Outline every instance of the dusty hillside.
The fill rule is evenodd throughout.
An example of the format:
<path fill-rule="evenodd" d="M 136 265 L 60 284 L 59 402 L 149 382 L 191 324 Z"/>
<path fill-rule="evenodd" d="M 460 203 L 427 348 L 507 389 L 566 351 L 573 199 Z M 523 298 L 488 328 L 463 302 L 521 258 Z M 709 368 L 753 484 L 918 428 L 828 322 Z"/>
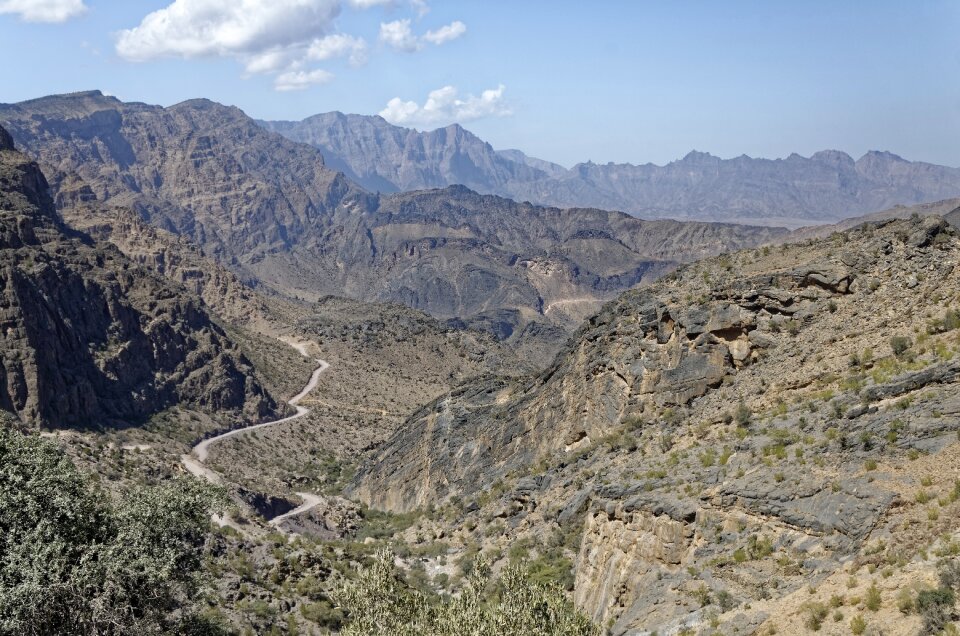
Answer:
<path fill-rule="evenodd" d="M 331 365 L 313 392 L 301 403 L 313 411 L 302 420 L 226 440 L 212 449 L 209 463 L 237 484 L 281 495 L 304 487 L 326 492 L 339 492 L 357 464 L 369 450 L 392 434 L 415 409 L 456 386 L 495 373 L 523 374 L 535 370 L 486 332 L 456 330 L 422 313 L 399 305 L 369 304 L 331 296 L 310 307 L 307 315 L 294 326 L 297 333 L 315 344 L 312 350 Z"/>
<path fill-rule="evenodd" d="M 466 385 L 424 407 L 359 471 L 352 492 L 372 505 L 399 511 L 446 503 L 438 516 L 411 529 L 406 537 L 420 543 L 441 535 L 452 553 L 467 553 L 483 545 L 495 555 L 527 554 L 561 573 L 571 568 L 576 602 L 617 634 L 693 630 L 708 633 L 796 632 L 815 622 L 829 633 L 848 633 L 855 615 L 883 633 L 915 633 L 922 617 L 897 610 L 899 587 L 915 602 L 918 590 L 936 585 L 936 567 L 951 560 L 960 528 L 960 492 L 953 458 L 958 452 L 960 352 L 960 235 L 938 216 L 864 226 L 823 240 L 738 253 L 693 264 L 644 290 L 623 294 L 582 327 L 552 367 L 533 381 L 500 379 Z"/>

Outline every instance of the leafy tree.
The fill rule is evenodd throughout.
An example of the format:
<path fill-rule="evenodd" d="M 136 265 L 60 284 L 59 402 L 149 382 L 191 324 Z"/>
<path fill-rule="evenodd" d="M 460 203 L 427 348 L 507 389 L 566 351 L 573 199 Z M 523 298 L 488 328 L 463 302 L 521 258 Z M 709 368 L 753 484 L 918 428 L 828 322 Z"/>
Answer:
<path fill-rule="evenodd" d="M 481 558 L 476 562 L 461 593 L 455 597 L 445 597 L 433 605 L 423 594 L 403 582 L 394 564 L 394 555 L 387 550 L 378 552 L 371 567 L 363 568 L 355 580 L 346 582 L 339 592 L 338 599 L 348 615 L 347 625 L 341 633 L 345 636 L 378 636 L 382 634 L 401 636 L 481 636 L 492 634 L 503 636 L 526 636 L 533 634 L 548 636 L 599 636 L 601 630 L 584 615 L 575 609 L 558 586 L 532 581 L 528 572 L 518 564 L 507 565 L 498 581 L 492 581 L 489 566 Z M 498 589 L 497 597 L 489 597 L 487 591 L 495 585 Z"/>
<path fill-rule="evenodd" d="M 155 634 L 175 632 L 199 634 L 217 631 L 190 612 L 199 590 L 203 548 L 209 528 L 209 511 L 218 495 L 197 479 L 178 479 L 158 487 L 136 489 L 117 505 L 85 479 L 56 445 L 36 437 L 0 429 L 0 633 L 33 634 Z"/>

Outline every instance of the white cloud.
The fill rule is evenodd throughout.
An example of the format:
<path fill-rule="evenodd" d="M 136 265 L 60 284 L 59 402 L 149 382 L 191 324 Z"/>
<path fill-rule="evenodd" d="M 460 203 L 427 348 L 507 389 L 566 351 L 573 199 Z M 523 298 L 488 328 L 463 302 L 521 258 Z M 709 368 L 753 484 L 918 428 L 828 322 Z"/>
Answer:
<path fill-rule="evenodd" d="M 462 36 L 466 31 L 466 25 L 460 21 L 455 21 L 450 24 L 435 30 L 428 31 L 423 37 L 423 39 L 436 45 L 440 45 L 458 38 Z"/>
<path fill-rule="evenodd" d="M 420 38 L 412 32 L 410 19 L 401 19 L 380 24 L 379 40 L 385 44 L 397 50 L 407 52 L 415 52 L 421 50 L 427 42 L 438 46 L 458 38 L 466 32 L 466 25 L 460 21 L 455 21 L 436 30 L 429 31 Z"/>
<path fill-rule="evenodd" d="M 398 97 L 391 99 L 379 115 L 391 123 L 399 125 L 428 126 L 444 125 L 455 122 L 464 122 L 492 116 L 505 116 L 512 113 L 503 98 L 505 86 L 501 84 L 497 88 L 483 91 L 480 96 L 470 95 L 460 100 L 456 87 L 447 86 L 430 92 L 422 107 L 413 101 L 403 101 Z"/>
<path fill-rule="evenodd" d="M 356 66 L 365 64 L 367 56 L 367 45 L 364 39 L 344 34 L 334 34 L 313 41 L 309 46 L 306 53 L 306 57 L 311 60 L 321 61 L 348 56 L 350 63 Z"/>
<path fill-rule="evenodd" d="M 174 0 L 171 4 L 144 17 L 138 26 L 120 32 L 116 42 L 117 54 L 130 61 L 143 61 L 166 57 L 228 57 L 241 61 L 247 74 L 276 73 L 274 85 L 278 91 L 297 90 L 330 81 L 334 75 L 323 69 L 304 69 L 310 63 L 344 57 L 354 66 L 365 64 L 368 46 L 362 38 L 340 33 L 330 33 L 341 6 L 341 0 Z M 382 0 L 350 0 L 352 4 L 382 2 Z"/>
<path fill-rule="evenodd" d="M 334 74 L 322 69 L 316 69 L 311 71 L 289 71 L 281 74 L 276 77 L 274 84 L 276 90 L 285 92 L 289 91 L 302 90 L 314 85 L 323 84 L 327 83 L 334 78 Z"/>
<path fill-rule="evenodd" d="M 334 31 L 334 22 L 344 4 L 360 9 L 378 6 L 396 8 L 401 2 L 422 13 L 429 10 L 425 0 L 168 0 L 166 6 L 145 16 L 138 26 L 118 32 L 115 44 L 117 54 L 126 60 L 138 62 L 171 57 L 185 58 L 214 57 L 232 58 L 243 64 L 246 75 L 273 74 L 276 90 L 294 90 L 329 81 L 334 76 L 326 70 L 314 68 L 317 63 L 344 57 L 353 67 L 366 64 L 369 46 L 363 38 Z M 380 25 L 379 40 L 394 49 L 412 52 L 431 44 L 440 45 L 462 36 L 467 28 L 460 20 L 428 32 L 421 37 L 413 33 L 410 19 L 399 19 Z M 83 8 L 82 0 L 1 0 L 0 7 L 16 7 L 23 11 L 49 5 L 73 3 Z"/>
<path fill-rule="evenodd" d="M 408 52 L 413 52 L 419 50 L 422 46 L 421 41 L 411 32 L 411 19 L 402 19 L 387 23 L 380 23 L 379 40 L 395 49 Z"/>
<path fill-rule="evenodd" d="M 85 13 L 87 8 L 83 0 L 0 0 L 0 14 L 17 14 L 23 21 L 30 22 L 61 23 Z"/>
<path fill-rule="evenodd" d="M 245 68 L 247 72 L 253 74 L 277 72 L 291 65 L 293 61 L 292 51 L 288 48 L 276 48 L 245 57 Z"/>
<path fill-rule="evenodd" d="M 372 8 L 378 6 L 391 7 L 395 6 L 396 2 L 395 0 L 349 0 L 349 4 L 354 8 L 363 10 Z"/>
<path fill-rule="evenodd" d="M 326 34 L 339 11 L 339 0 L 239 0 L 228 2 L 221 0 L 175 0 L 171 5 L 146 15 L 140 25 L 120 32 L 116 44 L 117 53 L 128 60 L 139 61 L 165 57 L 238 56 L 255 56 L 276 49 L 306 42 Z"/>
<path fill-rule="evenodd" d="M 400 0 L 348 0 L 348 4 L 354 9 L 363 10 L 370 9 L 376 7 L 381 7 L 392 10 L 397 8 L 400 4 Z M 428 13 L 430 9 L 426 0 L 408 0 L 410 7 L 416 11 L 421 18 Z"/>
<path fill-rule="evenodd" d="M 411 7 L 415 9 L 418 13 L 418 17 L 422 18 L 424 16 L 430 11 L 429 5 L 426 0 L 410 0 Z"/>

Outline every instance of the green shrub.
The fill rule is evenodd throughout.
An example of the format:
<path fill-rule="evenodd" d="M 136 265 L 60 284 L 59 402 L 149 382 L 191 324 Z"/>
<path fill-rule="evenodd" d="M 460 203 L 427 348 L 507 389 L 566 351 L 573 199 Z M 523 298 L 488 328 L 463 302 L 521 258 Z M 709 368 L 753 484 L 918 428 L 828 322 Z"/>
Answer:
<path fill-rule="evenodd" d="M 934 590 L 924 590 L 919 593 L 916 600 L 916 607 L 924 622 L 924 633 L 939 634 L 950 621 L 952 610 L 956 600 L 954 590 L 942 587 Z"/>
<path fill-rule="evenodd" d="M 910 614 L 914 608 L 914 599 L 909 589 L 901 589 L 897 597 L 897 606 L 899 611 L 904 614 Z"/>
<path fill-rule="evenodd" d="M 825 618 L 827 617 L 828 613 L 827 607 L 821 603 L 817 602 L 813 602 L 805 604 L 805 608 L 807 617 L 805 623 L 807 627 L 813 631 L 819 631 Z"/>
<path fill-rule="evenodd" d="M 741 401 L 738 405 L 734 415 L 734 420 L 738 427 L 744 427 L 750 423 L 752 414 L 749 408 Z"/>
<path fill-rule="evenodd" d="M 32 635 L 195 633 L 205 621 L 208 634 L 218 628 L 202 618 L 193 602 L 199 595 L 203 548 L 210 526 L 209 513 L 218 495 L 203 482 L 192 478 L 172 480 L 158 487 L 136 489 L 118 503 L 90 485 L 57 446 L 42 439 L 0 429 L 0 526 L 2 538 L 0 557 L 0 633 Z"/>
<path fill-rule="evenodd" d="M 558 586 L 533 582 L 520 564 L 507 565 L 497 582 L 491 579 L 489 566 L 481 558 L 476 562 L 458 597 L 443 596 L 439 602 L 431 604 L 425 596 L 405 583 L 395 568 L 393 553 L 380 550 L 369 568 L 362 569 L 354 580 L 346 582 L 337 593 L 338 600 L 348 617 L 341 636 L 379 636 L 384 633 L 399 636 L 457 636 L 461 634 L 496 634 L 506 636 L 525 636 L 529 634 L 542 634 L 546 636 L 598 636 L 603 632 L 586 617 L 576 610 Z M 494 585 L 499 592 L 495 597 L 490 594 Z"/>
<path fill-rule="evenodd" d="M 864 602 L 867 609 L 875 612 L 879 610 L 882 604 L 882 599 L 880 591 L 873 583 L 867 590 Z"/>
<path fill-rule="evenodd" d="M 902 356 L 912 345 L 912 342 L 910 338 L 905 336 L 895 336 L 890 338 L 889 342 L 892 352 L 898 357 Z"/>
<path fill-rule="evenodd" d="M 862 615 L 856 615 L 851 621 L 850 625 L 851 633 L 857 636 L 861 635 L 865 632 L 866 628 L 866 622 Z"/>

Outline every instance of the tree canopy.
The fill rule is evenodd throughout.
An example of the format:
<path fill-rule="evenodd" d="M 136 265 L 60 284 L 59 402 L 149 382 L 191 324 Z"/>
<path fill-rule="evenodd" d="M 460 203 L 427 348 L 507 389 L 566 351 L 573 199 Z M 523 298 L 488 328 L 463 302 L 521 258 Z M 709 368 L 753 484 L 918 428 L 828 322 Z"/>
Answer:
<path fill-rule="evenodd" d="M 209 514 L 218 494 L 207 485 L 193 478 L 176 479 L 159 486 L 136 488 L 117 503 L 83 476 L 54 443 L 0 428 L 0 634 L 99 634 L 152 634 L 196 631 L 198 622 L 190 610 L 199 589 L 204 544 L 209 530 Z"/>

